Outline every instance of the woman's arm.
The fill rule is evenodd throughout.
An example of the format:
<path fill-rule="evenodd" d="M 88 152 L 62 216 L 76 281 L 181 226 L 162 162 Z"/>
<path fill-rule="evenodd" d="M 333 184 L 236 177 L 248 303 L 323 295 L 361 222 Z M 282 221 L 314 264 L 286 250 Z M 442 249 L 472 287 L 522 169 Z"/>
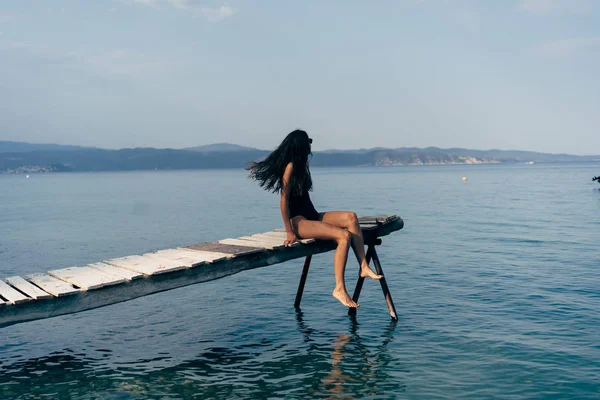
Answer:
<path fill-rule="evenodd" d="M 289 163 L 286 167 L 283 176 L 282 180 L 281 189 L 280 208 L 285 230 L 287 234 L 287 239 L 285 242 L 286 246 L 291 244 L 297 241 L 297 238 L 292 228 L 290 220 L 289 207 L 290 184 L 290 180 L 292 175 L 293 168 L 293 164 Z"/>

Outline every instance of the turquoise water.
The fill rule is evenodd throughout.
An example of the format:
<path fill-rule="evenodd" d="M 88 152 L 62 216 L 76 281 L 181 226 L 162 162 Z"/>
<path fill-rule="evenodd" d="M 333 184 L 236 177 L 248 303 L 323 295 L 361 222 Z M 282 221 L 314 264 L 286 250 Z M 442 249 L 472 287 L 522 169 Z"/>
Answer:
<path fill-rule="evenodd" d="M 391 325 L 381 290 L 375 282 L 366 282 L 356 323 L 349 319 L 344 308 L 329 295 L 333 287 L 332 253 L 314 256 L 300 315 L 292 307 L 303 260 L 297 260 L 82 313 L 0 328 L 0 399 L 355 398 L 464 399 L 600 399 L 600 186 L 590 178 L 600 172 L 599 164 L 537 165 L 439 166 L 384 168 L 314 169 L 315 192 L 312 196 L 318 210 L 351 209 L 362 215 L 397 213 L 405 220 L 405 229 L 385 238 L 378 251 L 401 320 Z M 173 172 L 98 173 L 0 176 L 0 276 L 8 276 L 84 264 L 114 257 L 269 230 L 281 226 L 277 197 L 262 191 L 240 171 L 181 171 Z M 347 273 L 348 287 L 353 287 L 358 265 L 351 259 Z"/>

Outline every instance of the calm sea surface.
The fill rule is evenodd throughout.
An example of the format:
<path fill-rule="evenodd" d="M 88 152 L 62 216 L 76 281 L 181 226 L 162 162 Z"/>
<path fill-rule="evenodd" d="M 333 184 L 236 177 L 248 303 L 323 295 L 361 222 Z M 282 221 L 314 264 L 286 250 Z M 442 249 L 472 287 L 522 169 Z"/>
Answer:
<path fill-rule="evenodd" d="M 366 282 L 356 323 L 349 320 L 345 308 L 330 296 L 334 284 L 331 253 L 314 256 L 300 315 L 292 308 L 303 260 L 297 260 L 82 313 L 0 328 L 0 399 L 348 398 L 473 399 L 600 399 L 600 190 L 591 177 L 600 173 L 600 164 L 534 165 L 442 166 L 334 169 L 314 169 L 314 202 L 318 210 L 350 209 L 361 215 L 397 213 L 405 220 L 405 229 L 385 238 L 378 252 L 401 320 L 391 325 L 380 287 L 374 281 Z M 86 264 L 104 259 L 281 228 L 277 196 L 264 192 L 240 171 L 200 171 L 64 174 L 0 176 L 0 275 L 4 277 Z M 353 288 L 358 263 L 351 258 L 347 268 L 348 287 Z"/>

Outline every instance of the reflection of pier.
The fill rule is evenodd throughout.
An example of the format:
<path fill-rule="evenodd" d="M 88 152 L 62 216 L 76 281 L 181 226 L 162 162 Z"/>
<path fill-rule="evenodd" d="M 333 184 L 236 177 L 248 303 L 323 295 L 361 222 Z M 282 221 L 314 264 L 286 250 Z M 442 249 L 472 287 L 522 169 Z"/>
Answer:
<path fill-rule="evenodd" d="M 24 359 L 0 358 L 0 399 L 22 398 L 25 392 L 31 398 L 88 398 L 92 393 L 94 398 L 345 398 L 395 397 L 406 391 L 405 369 L 400 365 L 401 357 L 391 349 L 398 331 L 394 322 L 381 324 L 379 328 L 371 326 L 361 336 L 361 325 L 352 319 L 338 327 L 339 334 L 332 333 L 329 329 L 316 329 L 304 320 L 301 312 L 284 327 L 291 328 L 283 335 L 267 326 L 254 328 L 252 339 L 240 342 L 240 336 L 218 338 L 205 344 L 200 339 L 192 346 L 195 350 L 183 360 L 176 361 L 182 354 L 166 352 L 135 359 L 122 355 L 120 349 L 86 349 L 84 353 L 67 349 L 40 356 Z"/>
<path fill-rule="evenodd" d="M 387 325 L 379 337 L 369 340 L 363 339 L 359 333 L 360 325 L 354 317 L 350 318 L 348 332 L 341 333 L 332 339 L 331 332 L 320 332 L 308 326 L 304 321 L 302 312 L 298 311 L 296 317 L 299 331 L 304 335 L 304 341 L 308 346 L 307 350 L 310 358 L 319 358 L 329 356 L 327 373 L 317 383 L 316 379 L 312 386 L 313 390 L 310 394 L 320 398 L 342 399 L 365 398 L 396 394 L 405 390 L 406 386 L 388 373 L 392 371 L 398 372 L 396 362 L 388 350 L 388 346 L 393 340 L 397 323 L 393 320 Z M 326 342 L 320 344 L 319 338 L 327 338 Z"/>

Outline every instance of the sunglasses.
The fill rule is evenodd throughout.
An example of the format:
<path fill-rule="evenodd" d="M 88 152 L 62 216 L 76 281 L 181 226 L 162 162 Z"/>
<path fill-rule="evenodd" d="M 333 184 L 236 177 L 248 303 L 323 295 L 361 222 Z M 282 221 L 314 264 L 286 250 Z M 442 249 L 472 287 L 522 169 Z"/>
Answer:
<path fill-rule="evenodd" d="M 312 144 L 313 143 L 313 139 L 311 138 L 308 139 L 309 144 Z"/>

